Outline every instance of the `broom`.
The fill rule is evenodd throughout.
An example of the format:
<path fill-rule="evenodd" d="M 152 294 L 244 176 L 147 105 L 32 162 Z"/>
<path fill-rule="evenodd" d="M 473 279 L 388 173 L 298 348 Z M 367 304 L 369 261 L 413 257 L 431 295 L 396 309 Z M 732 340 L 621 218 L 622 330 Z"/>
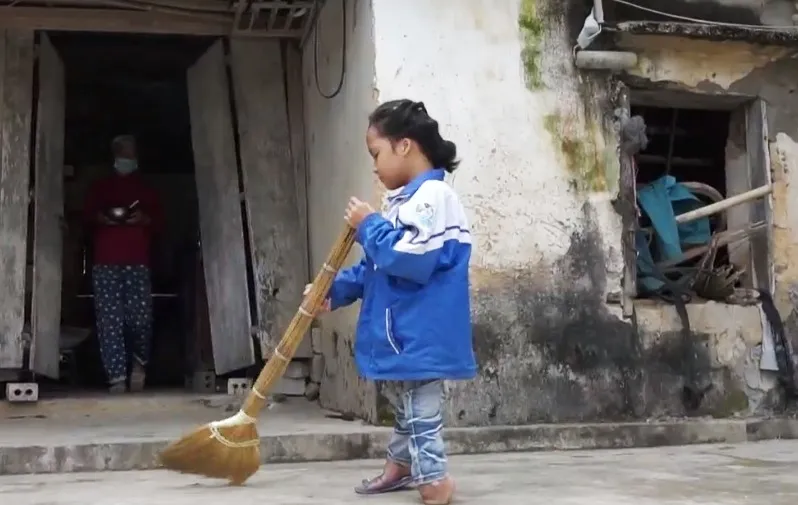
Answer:
<path fill-rule="evenodd" d="M 273 353 L 259 375 L 240 411 L 232 417 L 206 425 L 168 446 L 160 455 L 160 461 L 165 468 L 183 473 L 196 474 L 214 478 L 226 479 L 233 485 L 241 485 L 260 467 L 260 440 L 256 424 L 258 414 L 265 405 L 268 392 L 281 377 L 313 320 L 316 313 L 325 300 L 335 276 L 350 251 L 354 241 L 355 230 L 348 225 L 345 231 L 341 233 L 303 301 Z"/>

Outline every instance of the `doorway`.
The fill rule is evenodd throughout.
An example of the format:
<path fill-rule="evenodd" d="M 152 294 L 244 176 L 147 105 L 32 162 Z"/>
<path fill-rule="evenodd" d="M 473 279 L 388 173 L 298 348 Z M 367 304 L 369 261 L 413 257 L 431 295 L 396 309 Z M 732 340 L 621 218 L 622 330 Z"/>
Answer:
<path fill-rule="evenodd" d="M 83 211 L 89 189 L 98 181 L 112 175 L 111 139 L 123 133 L 135 136 L 139 148 L 139 176 L 158 196 L 163 212 L 163 227 L 153 238 L 150 259 L 154 321 L 152 347 L 147 373 L 147 389 L 179 388 L 196 372 L 214 371 L 219 375 L 242 376 L 255 361 L 252 333 L 247 248 L 233 124 L 222 41 L 216 38 L 82 33 L 39 33 L 39 57 L 34 76 L 35 157 L 31 176 L 34 195 L 29 222 L 29 261 L 31 265 L 27 312 L 32 335 L 31 368 L 55 390 L 105 389 L 107 377 L 100 363 L 91 274 L 93 262 L 92 239 Z"/>
<path fill-rule="evenodd" d="M 50 35 L 50 40 L 62 59 L 65 72 L 65 104 L 64 161 L 67 171 L 64 183 L 65 232 L 62 291 L 63 323 L 70 327 L 95 329 L 93 291 L 91 286 L 92 238 L 85 225 L 83 210 L 89 188 L 100 179 L 111 175 L 111 139 L 120 134 L 132 134 L 138 144 L 140 173 L 145 183 L 157 193 L 163 210 L 163 227 L 153 240 L 150 262 L 154 321 L 152 359 L 149 364 L 147 385 L 151 388 L 172 388 L 182 386 L 186 372 L 185 352 L 187 335 L 191 333 L 191 307 L 185 302 L 186 286 L 192 285 L 198 253 L 198 213 L 186 78 L 186 70 L 214 41 L 197 37 L 131 36 L 69 33 Z M 105 374 L 100 364 L 96 331 L 91 331 L 88 338 L 67 353 L 60 377 L 74 385 L 91 388 L 105 386 Z"/>

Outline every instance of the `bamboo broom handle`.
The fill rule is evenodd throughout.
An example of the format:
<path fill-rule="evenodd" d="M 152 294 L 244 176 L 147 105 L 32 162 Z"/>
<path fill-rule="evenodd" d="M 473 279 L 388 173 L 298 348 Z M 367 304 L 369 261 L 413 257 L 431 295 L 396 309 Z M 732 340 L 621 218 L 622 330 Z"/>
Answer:
<path fill-rule="evenodd" d="M 305 296 L 299 308 L 265 366 L 264 366 L 244 403 L 242 410 L 249 416 L 255 418 L 266 403 L 266 398 L 269 392 L 276 382 L 281 378 L 314 318 L 315 314 L 326 298 L 335 276 L 348 255 L 353 245 L 355 237 L 355 230 L 347 225 L 345 230 L 340 234 L 321 269 L 315 278 L 309 293 Z"/>

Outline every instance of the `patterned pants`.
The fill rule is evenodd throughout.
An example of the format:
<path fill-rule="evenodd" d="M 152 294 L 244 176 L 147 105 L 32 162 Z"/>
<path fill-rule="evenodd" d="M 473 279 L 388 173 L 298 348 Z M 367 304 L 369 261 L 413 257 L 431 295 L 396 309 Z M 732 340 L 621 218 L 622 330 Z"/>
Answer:
<path fill-rule="evenodd" d="M 388 399 L 394 409 L 395 419 L 394 431 L 388 446 L 388 459 L 403 466 L 410 468 L 414 484 L 421 485 L 440 480 L 447 475 L 447 459 L 442 435 L 443 425 L 442 409 L 444 396 L 444 383 L 439 379 L 429 381 L 392 381 L 378 382 L 379 392 Z"/>
<path fill-rule="evenodd" d="M 149 268 L 143 265 L 128 266 L 118 265 L 94 265 L 92 272 L 96 321 L 102 361 L 111 385 L 127 379 L 127 365 L 126 336 L 130 337 L 129 341 L 132 347 L 133 358 L 145 366 L 149 357 L 153 317 L 150 274 Z"/>

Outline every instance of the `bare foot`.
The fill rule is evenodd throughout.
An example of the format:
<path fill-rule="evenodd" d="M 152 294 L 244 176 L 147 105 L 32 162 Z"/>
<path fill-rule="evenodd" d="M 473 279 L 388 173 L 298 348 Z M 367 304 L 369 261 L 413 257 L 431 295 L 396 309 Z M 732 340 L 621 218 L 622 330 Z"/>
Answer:
<path fill-rule="evenodd" d="M 419 491 L 422 502 L 426 505 L 448 505 L 451 503 L 455 489 L 455 485 L 454 480 L 448 476 L 440 480 L 419 486 Z"/>

